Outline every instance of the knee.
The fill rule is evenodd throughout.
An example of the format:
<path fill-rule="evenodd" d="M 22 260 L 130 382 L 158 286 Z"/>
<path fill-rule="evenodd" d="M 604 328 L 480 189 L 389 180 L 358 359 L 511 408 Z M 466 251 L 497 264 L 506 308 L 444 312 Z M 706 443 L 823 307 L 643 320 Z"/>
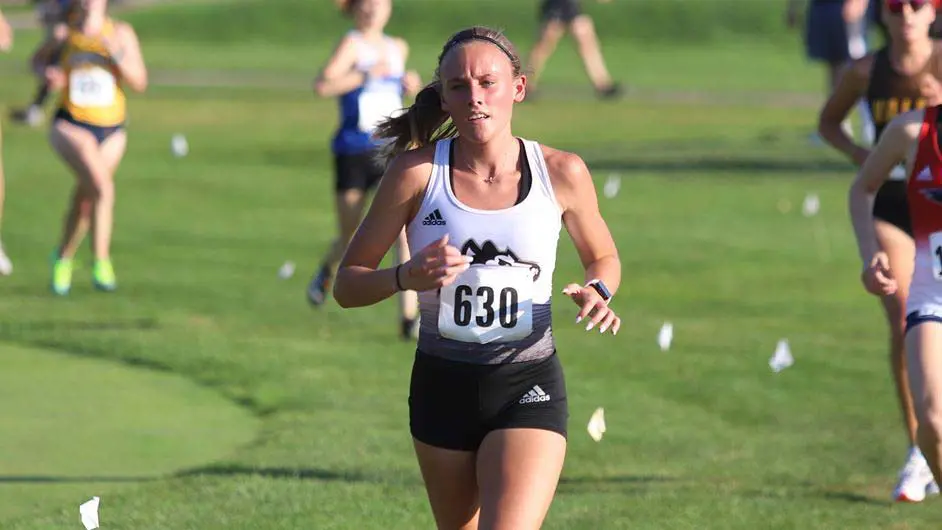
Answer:
<path fill-rule="evenodd" d="M 364 191 L 360 189 L 354 188 L 340 191 L 337 196 L 338 202 L 341 207 L 345 209 L 351 209 L 358 208 L 364 200 Z"/>
<path fill-rule="evenodd" d="M 95 196 L 93 193 L 86 193 L 79 196 L 77 200 L 78 202 L 78 209 L 80 216 L 87 217 L 91 215 L 94 206 Z"/>
<path fill-rule="evenodd" d="M 92 183 L 83 179 L 78 181 L 73 198 L 74 201 L 81 206 L 87 203 L 91 203 L 96 196 L 96 188 Z"/>
<path fill-rule="evenodd" d="M 102 176 L 101 177 L 92 178 L 87 188 L 88 190 L 88 195 L 95 200 L 109 200 L 114 198 L 114 184 L 111 178 Z"/>
<path fill-rule="evenodd" d="M 595 35 L 595 29 L 592 19 L 584 15 L 580 15 L 573 20 L 571 24 L 571 30 L 573 37 L 583 44 L 589 39 L 593 38 Z"/>

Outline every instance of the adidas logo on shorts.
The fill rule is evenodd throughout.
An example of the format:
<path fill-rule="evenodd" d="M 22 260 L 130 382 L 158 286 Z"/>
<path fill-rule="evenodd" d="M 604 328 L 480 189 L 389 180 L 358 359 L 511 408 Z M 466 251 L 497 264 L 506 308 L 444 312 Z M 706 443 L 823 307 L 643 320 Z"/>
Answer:
<path fill-rule="evenodd" d="M 435 209 L 433 212 L 426 216 L 422 222 L 423 225 L 442 225 L 442 226 L 446 225 L 446 221 L 443 218 L 439 210 Z"/>
<path fill-rule="evenodd" d="M 545 402 L 550 400 L 550 395 L 546 393 L 541 389 L 539 385 L 535 385 L 529 392 L 519 400 L 519 404 L 524 404 L 541 402 Z"/>

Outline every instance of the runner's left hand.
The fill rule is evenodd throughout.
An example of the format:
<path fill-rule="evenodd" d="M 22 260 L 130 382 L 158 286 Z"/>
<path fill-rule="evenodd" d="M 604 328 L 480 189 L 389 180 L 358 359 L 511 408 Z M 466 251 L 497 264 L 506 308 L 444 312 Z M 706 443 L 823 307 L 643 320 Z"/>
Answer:
<path fill-rule="evenodd" d="M 600 333 L 605 333 L 609 328 L 614 336 L 620 328 L 621 320 L 594 288 L 571 283 L 564 288 L 562 292 L 567 295 L 581 308 L 575 322 L 579 323 L 588 316 L 590 320 L 586 327 L 586 331 L 590 331 L 597 325 Z"/>

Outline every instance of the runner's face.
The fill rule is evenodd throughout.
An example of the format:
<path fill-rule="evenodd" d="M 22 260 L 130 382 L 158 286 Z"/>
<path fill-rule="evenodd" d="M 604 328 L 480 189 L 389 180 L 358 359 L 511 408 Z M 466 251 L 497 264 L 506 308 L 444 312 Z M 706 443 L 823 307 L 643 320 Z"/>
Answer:
<path fill-rule="evenodd" d="M 882 18 L 887 27 L 892 42 L 911 44 L 923 40 L 928 40 L 929 27 L 935 21 L 936 11 L 933 0 L 884 0 Z"/>
<path fill-rule="evenodd" d="M 485 143 L 510 125 L 514 103 L 522 100 L 525 92 L 525 76 L 515 76 L 513 66 L 506 54 L 493 44 L 481 41 L 472 41 L 460 44 L 446 54 L 440 67 L 441 89 L 443 108 L 451 117 L 461 136 L 476 143 Z"/>
<path fill-rule="evenodd" d="M 391 15 L 391 0 L 361 0 L 357 3 L 355 16 L 359 26 L 366 28 L 375 28 L 382 29 L 387 23 Z"/>

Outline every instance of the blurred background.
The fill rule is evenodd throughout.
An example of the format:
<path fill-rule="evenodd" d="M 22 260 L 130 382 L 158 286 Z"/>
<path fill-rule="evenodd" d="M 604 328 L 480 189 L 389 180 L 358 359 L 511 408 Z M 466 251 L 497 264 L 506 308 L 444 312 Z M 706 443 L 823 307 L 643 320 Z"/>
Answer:
<path fill-rule="evenodd" d="M 328 0 L 111 0 L 111 16 L 134 24 L 151 77 L 145 94 L 129 94 L 128 151 L 118 172 L 113 258 L 121 287 L 113 294 L 96 293 L 90 284 L 90 251 L 82 247 L 69 297 L 49 294 L 49 269 L 73 179 L 48 145 L 55 93 L 31 126 L 10 115 L 31 101 L 37 86 L 27 64 L 42 36 L 33 2 L 0 0 L 16 36 L 12 53 L 0 56 L 0 94 L 6 191 L 2 242 L 16 270 L 0 280 L 0 529 L 79 529 L 78 504 L 100 495 L 102 529 L 429 528 L 433 525 L 409 438 L 406 400 L 414 343 L 400 340 L 395 301 L 347 312 L 332 302 L 310 308 L 304 290 L 336 233 L 330 141 L 338 122 L 337 99 L 316 96 L 312 81 L 351 22 Z M 803 36 L 806 5 L 800 1 L 790 26 L 786 0 L 585 0 L 608 70 L 623 90 L 612 98 L 599 98 L 589 82 L 571 35 L 563 37 L 541 76 L 539 97 L 515 107 L 514 133 L 583 156 L 594 176 L 602 209 L 620 248 L 625 279 L 613 303 L 626 322 L 617 338 L 589 335 L 571 323 L 575 309 L 562 296 L 556 299 L 554 328 L 566 373 L 571 414 L 569 456 L 545 529 L 706 528 L 899 529 L 936 528 L 942 511 L 937 502 L 897 506 L 889 496 L 907 448 L 886 359 L 887 334 L 879 303 L 859 286 L 859 262 L 845 203 L 854 165 L 816 138 L 817 116 L 829 89 L 826 68 L 807 57 Z M 453 32 L 475 23 L 501 27 L 526 58 L 538 36 L 540 17 L 538 0 L 395 0 L 387 32 L 410 42 L 409 66 L 429 81 L 441 46 Z M 555 284 L 583 277 L 578 259 L 564 231 Z M 604 406 L 608 431 L 598 443 L 584 429 L 595 408 Z M 769 363 L 781 341 L 786 341 L 795 362 L 777 372 Z M 674 332 L 670 347 L 658 346 L 658 333 L 669 322 Z M 869 25 L 869 50 L 883 45 L 879 31 Z M 856 113 L 851 130 L 862 135 Z"/>

